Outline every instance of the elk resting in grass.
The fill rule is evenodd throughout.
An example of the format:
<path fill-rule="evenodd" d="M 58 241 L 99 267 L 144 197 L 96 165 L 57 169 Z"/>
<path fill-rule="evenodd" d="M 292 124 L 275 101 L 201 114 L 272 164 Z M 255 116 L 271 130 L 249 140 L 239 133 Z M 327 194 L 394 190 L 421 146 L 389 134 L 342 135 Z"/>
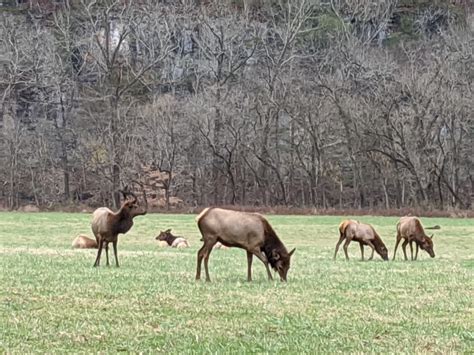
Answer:
<path fill-rule="evenodd" d="M 419 248 L 426 251 L 433 259 L 435 255 L 433 248 L 433 240 L 432 242 L 433 235 L 429 238 L 425 233 L 423 227 L 418 217 L 406 216 L 399 219 L 397 226 L 397 232 L 396 243 L 394 251 L 393 260 L 395 259 L 397 249 L 401 239 L 405 239 L 402 245 L 405 260 L 407 260 L 406 249 L 406 245 L 410 243 L 411 260 L 416 260 L 417 258 Z M 416 249 L 415 257 L 413 257 L 413 243 L 415 243 Z M 438 225 L 427 229 L 441 229 Z"/>
<path fill-rule="evenodd" d="M 374 250 L 381 256 L 383 260 L 388 260 L 388 250 L 379 236 L 371 225 L 361 223 L 352 220 L 342 221 L 339 227 L 340 233 L 340 237 L 335 249 L 334 260 L 336 258 L 339 247 L 343 240 L 345 240 L 343 248 L 347 260 L 349 260 L 348 251 L 347 253 L 348 246 L 352 240 L 359 242 L 362 260 L 364 260 L 364 245 L 368 245 L 372 250 L 369 260 L 372 260 L 374 255 Z"/>
<path fill-rule="evenodd" d="M 145 192 L 143 188 L 143 194 L 145 205 L 144 209 L 140 209 L 138 205 L 138 198 L 131 192 L 121 191 L 125 200 L 117 212 L 113 212 L 109 208 L 103 207 L 96 209 L 93 213 L 92 223 L 91 227 L 96 239 L 98 247 L 98 251 L 94 266 L 95 267 L 99 267 L 102 249 L 105 247 L 106 255 L 106 262 L 109 266 L 108 245 L 111 242 L 113 246 L 116 266 L 119 267 L 117 252 L 117 246 L 118 234 L 124 234 L 130 230 L 133 225 L 133 220 L 136 216 L 145 215 L 147 212 L 147 201 Z M 127 197 L 129 196 L 133 197 L 130 199 Z"/>
<path fill-rule="evenodd" d="M 218 249 L 225 250 L 229 248 L 227 247 L 221 243 L 219 242 L 218 242 L 213 246 L 213 250 L 216 250 Z"/>
<path fill-rule="evenodd" d="M 218 242 L 227 247 L 238 247 L 246 250 L 247 254 L 248 271 L 247 276 L 249 282 L 252 278 L 251 273 L 252 259 L 254 255 L 264 263 L 269 280 L 273 279 L 269 265 L 278 272 L 282 281 L 286 281 L 288 271 L 290 267 L 290 259 L 295 250 L 288 252 L 284 245 L 280 240 L 273 229 L 265 218 L 261 214 L 241 212 L 216 208 L 207 208 L 199 214 L 196 219 L 198 226 L 203 238 L 201 239 L 204 243 L 197 255 L 197 263 L 196 280 L 200 280 L 202 259 L 204 262 L 206 277 L 206 281 L 210 281 L 208 269 L 208 263 L 209 257 L 214 245 Z"/>
<path fill-rule="evenodd" d="M 186 239 L 182 237 L 178 236 L 174 236 L 171 232 L 171 229 L 167 229 L 165 232 L 161 231 L 160 233 L 155 239 L 160 241 L 164 241 L 166 242 L 168 246 L 170 246 L 174 248 L 185 248 L 190 247 L 190 245 Z"/>
<path fill-rule="evenodd" d="M 96 241 L 84 235 L 79 235 L 73 240 L 72 244 L 72 248 L 79 249 L 97 249 L 98 245 Z"/>

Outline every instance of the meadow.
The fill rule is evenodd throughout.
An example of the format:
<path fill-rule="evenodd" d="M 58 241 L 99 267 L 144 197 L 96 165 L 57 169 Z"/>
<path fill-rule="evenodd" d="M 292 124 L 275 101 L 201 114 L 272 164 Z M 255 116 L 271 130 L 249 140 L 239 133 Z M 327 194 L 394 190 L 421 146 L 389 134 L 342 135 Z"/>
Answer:
<path fill-rule="evenodd" d="M 395 261 L 384 262 L 377 254 L 373 261 L 360 261 L 359 245 L 353 242 L 349 248 L 351 260 L 345 261 L 342 247 L 336 261 L 331 260 L 338 237 L 337 227 L 342 218 L 337 216 L 266 216 L 288 249 L 296 247 L 287 283 L 267 281 L 264 265 L 254 259 L 254 282 L 246 282 L 246 255 L 241 249 L 215 250 L 211 255 L 209 265 L 212 282 L 195 282 L 196 255 L 201 243 L 193 215 L 152 214 L 136 218 L 132 231 L 119 237 L 118 250 L 121 267 L 106 267 L 104 255 L 101 268 L 92 268 L 97 250 L 72 250 L 70 244 L 75 235 L 82 233 L 90 234 L 90 214 L 2 212 L 0 216 L 0 353 L 129 352 L 164 353 L 325 353 L 344 352 L 421 353 L 472 353 L 474 349 L 474 219 L 422 218 L 425 226 L 438 224 L 443 228 L 435 233 L 434 241 L 436 257 L 432 259 L 421 249 L 418 262 L 405 261 L 400 247 Z M 395 227 L 398 217 L 366 217 L 356 218 L 374 225 L 388 247 L 391 260 L 395 241 Z M 153 237 L 166 228 L 173 228 L 173 233 L 187 237 L 192 245 L 187 249 L 159 248 Z"/>

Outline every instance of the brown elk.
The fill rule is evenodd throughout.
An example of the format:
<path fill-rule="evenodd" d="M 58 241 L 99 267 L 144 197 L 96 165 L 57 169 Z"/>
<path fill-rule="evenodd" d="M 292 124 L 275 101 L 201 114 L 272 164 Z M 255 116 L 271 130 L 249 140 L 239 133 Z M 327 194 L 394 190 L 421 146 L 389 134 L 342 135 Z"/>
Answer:
<path fill-rule="evenodd" d="M 361 253 L 361 259 L 364 260 L 364 245 L 368 245 L 372 250 L 369 260 L 372 260 L 374 255 L 374 250 L 381 256 L 383 260 L 388 260 L 388 251 L 382 240 L 375 230 L 371 225 L 360 223 L 358 221 L 350 220 L 346 220 L 339 225 L 340 237 L 336 245 L 334 259 L 335 261 L 340 244 L 345 240 L 343 248 L 347 260 L 349 260 L 348 252 L 347 250 L 349 245 L 352 240 L 359 242 Z"/>
<path fill-rule="evenodd" d="M 405 260 L 408 260 L 406 253 L 406 247 L 409 242 L 410 244 L 411 260 L 417 260 L 417 257 L 419 248 L 426 251 L 433 259 L 435 255 L 433 248 L 433 240 L 432 242 L 433 235 L 429 238 L 425 233 L 423 227 L 418 217 L 406 216 L 401 218 L 397 224 L 397 230 L 396 243 L 394 251 L 393 260 L 395 260 L 396 252 L 401 239 L 405 239 L 402 245 Z M 416 250 L 415 257 L 413 257 L 413 242 L 416 246 Z M 432 227 L 428 227 L 425 229 L 440 229 L 439 225 Z"/>
<path fill-rule="evenodd" d="M 72 248 L 79 249 L 97 249 L 98 247 L 96 240 L 91 239 L 84 235 L 79 235 L 73 240 L 72 244 Z"/>
<path fill-rule="evenodd" d="M 203 238 L 201 239 L 204 243 L 197 255 L 197 263 L 196 280 L 200 280 L 202 259 L 204 262 L 206 277 L 206 281 L 210 281 L 208 269 L 208 263 L 209 257 L 214 245 L 218 242 L 227 247 L 238 247 L 246 250 L 247 256 L 248 271 L 247 276 L 248 281 L 252 281 L 251 270 L 253 254 L 263 262 L 266 268 L 268 279 L 273 280 L 269 265 L 278 272 L 282 281 L 286 281 L 288 271 L 290 267 L 290 259 L 295 250 L 288 252 L 286 248 L 266 219 L 261 214 L 241 212 L 216 208 L 207 208 L 199 214 L 196 219 L 198 226 Z"/>
<path fill-rule="evenodd" d="M 339 228 L 340 237 L 341 239 L 344 235 L 345 230 L 347 226 L 351 223 L 359 223 L 359 221 L 348 219 L 349 220 L 344 220 L 340 223 Z"/>
<path fill-rule="evenodd" d="M 118 234 L 124 234 L 128 232 L 133 225 L 133 219 L 137 216 L 146 215 L 148 206 L 145 192 L 143 188 L 143 194 L 145 205 L 145 209 L 139 209 L 137 197 L 132 192 L 126 191 L 121 191 L 125 200 L 117 212 L 113 212 L 109 208 L 103 207 L 96 209 L 93 213 L 92 223 L 91 226 L 98 245 L 98 251 L 94 266 L 95 267 L 99 267 L 102 249 L 105 247 L 106 257 L 106 264 L 109 265 L 108 248 L 108 244 L 111 242 L 113 246 L 116 266 L 119 267 L 117 252 L 117 246 Z M 128 199 L 127 195 L 132 197 L 132 199 Z"/>
<path fill-rule="evenodd" d="M 171 233 L 171 229 L 167 229 L 165 232 L 161 231 L 160 233 L 155 239 L 160 241 L 164 241 L 166 242 L 168 246 L 170 246 L 174 248 L 183 248 L 190 247 L 190 246 L 188 242 L 185 238 L 179 236 L 175 236 Z"/>
<path fill-rule="evenodd" d="M 225 250 L 229 248 L 227 247 L 221 243 L 219 242 L 218 242 L 213 246 L 213 250 L 216 250 L 218 249 Z"/>

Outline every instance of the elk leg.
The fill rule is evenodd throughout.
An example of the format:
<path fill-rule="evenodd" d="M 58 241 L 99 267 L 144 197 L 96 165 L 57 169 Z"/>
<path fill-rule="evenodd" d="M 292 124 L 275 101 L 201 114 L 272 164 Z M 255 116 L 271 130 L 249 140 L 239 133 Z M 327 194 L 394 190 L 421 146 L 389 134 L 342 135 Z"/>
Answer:
<path fill-rule="evenodd" d="M 109 252 L 108 254 L 109 248 L 109 242 L 105 242 L 105 246 L 106 258 L 106 266 L 110 266 L 109 261 Z"/>
<path fill-rule="evenodd" d="M 371 247 L 371 249 L 372 249 L 370 258 L 367 260 L 372 260 L 374 256 L 375 247 L 374 246 L 372 242 L 370 241 L 368 241 L 366 242 L 369 247 Z"/>
<path fill-rule="evenodd" d="M 415 260 L 413 258 L 413 240 L 411 240 L 409 245 L 410 245 L 411 261 Z"/>
<path fill-rule="evenodd" d="M 333 259 L 336 260 L 336 258 L 340 245 L 344 239 L 346 237 L 342 236 L 341 236 L 336 245 L 334 257 Z"/>
<path fill-rule="evenodd" d="M 103 246 L 104 241 L 103 240 L 99 240 L 98 246 L 98 250 L 96 259 L 94 264 L 93 267 L 98 267 L 100 264 L 100 259 Z"/>
<path fill-rule="evenodd" d="M 208 263 L 209 257 L 213 247 L 214 244 L 208 244 L 210 245 L 206 248 L 204 258 L 204 262 L 206 277 L 206 282 L 210 282 L 211 281 L 209 275 L 208 267 Z"/>
<path fill-rule="evenodd" d="M 404 258 L 406 262 L 408 260 L 406 252 L 406 247 L 408 243 L 408 239 L 405 239 L 405 240 L 402 245 L 403 252 L 404 254 Z"/>
<path fill-rule="evenodd" d="M 253 251 L 252 253 L 259 259 L 263 262 L 266 268 L 267 274 L 269 280 L 273 280 L 273 276 L 272 275 L 268 264 L 268 260 L 266 256 L 263 252 L 259 251 Z"/>
<path fill-rule="evenodd" d="M 416 262 L 418 253 L 419 247 L 420 246 L 416 243 L 415 242 L 416 248 L 415 246 L 416 250 L 414 261 L 415 260 Z"/>
<path fill-rule="evenodd" d="M 399 244 L 401 240 L 401 236 L 398 234 L 397 233 L 397 237 L 396 244 L 394 250 L 393 259 L 391 260 L 395 260 L 396 252 Z"/>
<path fill-rule="evenodd" d="M 247 256 L 248 270 L 247 281 L 252 281 L 251 271 L 253 255 L 251 252 L 247 251 Z"/>
<path fill-rule="evenodd" d="M 118 257 L 117 250 L 117 240 L 113 241 L 113 247 L 115 259 L 116 265 L 116 267 L 119 267 Z"/>
<path fill-rule="evenodd" d="M 349 243 L 350 245 L 351 239 L 349 238 L 347 238 L 345 242 L 343 247 L 346 258 L 346 260 L 349 260 L 348 251 L 347 251 Z"/>
<path fill-rule="evenodd" d="M 204 255 L 204 251 L 205 245 L 203 245 L 198 252 L 197 261 L 196 278 L 196 280 L 200 280 L 201 270 L 202 258 L 203 260 Z"/>

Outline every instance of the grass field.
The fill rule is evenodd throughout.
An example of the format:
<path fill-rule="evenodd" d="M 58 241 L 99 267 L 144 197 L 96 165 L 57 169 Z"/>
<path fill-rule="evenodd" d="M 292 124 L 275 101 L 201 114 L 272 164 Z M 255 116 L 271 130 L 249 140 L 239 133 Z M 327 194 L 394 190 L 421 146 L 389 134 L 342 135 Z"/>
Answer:
<path fill-rule="evenodd" d="M 254 260 L 254 282 L 246 282 L 246 259 L 244 250 L 215 250 L 209 259 L 212 283 L 194 282 L 196 258 L 200 236 L 192 215 L 171 215 L 153 214 L 137 218 L 135 225 L 127 235 L 119 237 L 118 251 L 121 267 L 92 268 L 96 250 L 71 250 L 70 243 L 77 233 L 90 233 L 90 215 L 61 213 L 0 213 L 0 353 L 49 352 L 114 352 L 181 353 L 201 352 L 264 353 L 403 352 L 472 353 L 474 349 L 474 219 L 423 218 L 424 225 L 441 225 L 434 238 L 436 258 L 432 259 L 422 250 L 417 262 L 404 262 L 400 248 L 396 262 L 383 262 L 378 256 L 373 261 L 361 263 L 358 243 L 350 246 L 351 261 L 345 262 L 341 248 L 337 262 L 332 260 L 340 217 L 314 216 L 268 216 L 269 220 L 288 248 L 297 248 L 286 284 L 279 281 L 268 282 L 263 264 Z M 157 248 L 154 238 L 158 230 L 172 227 L 175 234 L 188 236 L 192 248 L 182 250 Z M 356 217 L 374 225 L 385 242 L 392 257 L 397 217 Z"/>

